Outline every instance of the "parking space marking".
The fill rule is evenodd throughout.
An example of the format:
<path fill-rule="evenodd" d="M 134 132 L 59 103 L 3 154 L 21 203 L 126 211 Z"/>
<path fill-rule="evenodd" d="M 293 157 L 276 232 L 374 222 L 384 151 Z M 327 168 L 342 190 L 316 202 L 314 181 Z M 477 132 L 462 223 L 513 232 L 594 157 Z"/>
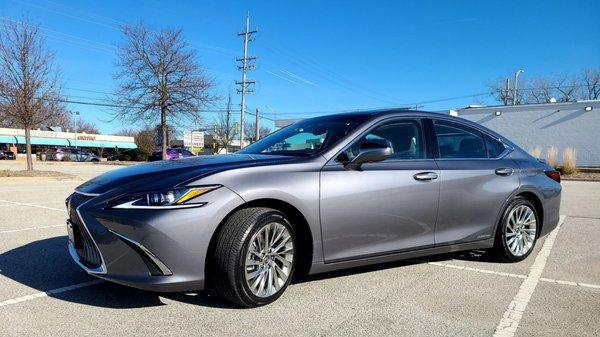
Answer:
<path fill-rule="evenodd" d="M 456 265 L 444 263 L 436 262 L 429 262 L 426 264 L 437 266 L 456 269 L 476 272 L 495 275 L 525 279 L 528 275 L 510 273 L 495 271 L 477 268 L 472 268 L 472 267 Z"/>
<path fill-rule="evenodd" d="M 24 203 L 11 201 L 5 200 L 0 200 L 0 202 L 2 202 L 15 205 L 23 206 L 34 207 L 51 210 L 57 211 L 66 212 L 66 209 L 50 207 L 46 206 L 39 205 L 28 203 Z"/>
<path fill-rule="evenodd" d="M 540 281 L 558 284 L 565 285 L 576 286 L 590 288 L 600 289 L 600 285 L 579 282 L 569 281 L 554 279 L 544 278 L 540 278 Z"/>
<path fill-rule="evenodd" d="M 5 300 L 0 303 L 0 307 L 11 305 L 40 298 L 48 297 L 48 296 L 86 287 L 92 286 L 106 281 L 102 280 L 97 279 L 99 280 L 94 280 L 64 287 L 58 288 L 21 297 Z"/>
<path fill-rule="evenodd" d="M 66 225 L 50 225 L 46 226 L 32 227 L 19 229 L 9 230 L 0 231 L 0 234 L 11 233 L 26 231 L 33 230 L 44 229 L 51 228 L 66 227 Z"/>
<path fill-rule="evenodd" d="M 485 269 L 475 268 L 464 266 L 445 263 L 437 262 L 426 262 L 426 263 L 430 265 L 448 268 L 460 270 L 470 271 L 487 274 L 523 279 L 527 278 L 527 275 L 510 273 L 496 271 Z M 572 281 L 555 279 L 545 278 L 540 278 L 539 281 L 563 285 L 575 286 L 600 289 L 600 285 Z M 426 261 L 415 261 L 416 262 L 424 262 Z"/>
<path fill-rule="evenodd" d="M 525 278 L 517 293 L 511 302 L 495 330 L 494 336 L 514 336 L 518 327 L 519 323 L 540 279 L 560 228 L 566 216 L 561 216 L 557 227 L 548 235 L 533 264 L 530 269 L 529 275 Z"/>

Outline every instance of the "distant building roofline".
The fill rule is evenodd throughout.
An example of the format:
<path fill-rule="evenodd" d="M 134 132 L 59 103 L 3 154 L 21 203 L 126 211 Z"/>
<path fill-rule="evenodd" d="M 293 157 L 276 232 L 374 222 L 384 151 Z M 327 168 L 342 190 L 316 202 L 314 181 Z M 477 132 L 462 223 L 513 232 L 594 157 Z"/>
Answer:
<path fill-rule="evenodd" d="M 509 109 L 517 107 L 524 107 L 539 106 L 541 107 L 546 106 L 569 105 L 580 103 L 600 103 L 600 100 L 576 100 L 578 101 L 567 102 L 545 103 L 535 103 L 512 105 L 467 105 L 467 106 L 455 109 L 454 110 L 463 110 L 486 109 L 493 108 L 500 109 Z"/>

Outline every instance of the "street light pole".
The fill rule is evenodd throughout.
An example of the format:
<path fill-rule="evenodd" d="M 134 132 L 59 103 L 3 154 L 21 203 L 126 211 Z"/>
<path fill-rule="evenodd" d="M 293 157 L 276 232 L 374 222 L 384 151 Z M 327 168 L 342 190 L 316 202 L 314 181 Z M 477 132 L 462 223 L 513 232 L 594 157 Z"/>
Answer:
<path fill-rule="evenodd" d="M 75 140 L 74 145 L 76 149 L 77 147 L 77 133 L 78 117 L 74 117 L 74 126 Z M 80 112 L 78 111 L 69 111 L 70 114 L 78 116 L 80 115 Z"/>
<path fill-rule="evenodd" d="M 515 74 L 515 80 L 513 94 L 513 105 L 515 105 L 517 104 L 518 88 L 518 79 L 520 74 L 525 72 L 524 71 L 524 70 L 519 69 Z"/>

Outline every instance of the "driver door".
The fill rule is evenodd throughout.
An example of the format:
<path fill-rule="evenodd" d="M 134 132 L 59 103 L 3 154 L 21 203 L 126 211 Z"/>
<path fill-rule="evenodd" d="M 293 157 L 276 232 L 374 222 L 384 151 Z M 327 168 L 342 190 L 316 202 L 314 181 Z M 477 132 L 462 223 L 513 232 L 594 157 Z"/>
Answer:
<path fill-rule="evenodd" d="M 374 142 L 387 144 L 393 149 L 393 155 L 382 162 L 363 164 L 360 170 L 347 170 L 341 161 L 333 160 L 325 165 L 321 172 L 320 210 L 325 263 L 380 255 L 433 246 L 434 242 L 434 230 L 437 214 L 440 189 L 439 172 L 435 161 L 426 154 L 424 129 L 420 118 L 399 118 L 379 123 L 353 142 L 338 158 L 351 159 L 357 154 L 361 147 L 368 146 Z"/>

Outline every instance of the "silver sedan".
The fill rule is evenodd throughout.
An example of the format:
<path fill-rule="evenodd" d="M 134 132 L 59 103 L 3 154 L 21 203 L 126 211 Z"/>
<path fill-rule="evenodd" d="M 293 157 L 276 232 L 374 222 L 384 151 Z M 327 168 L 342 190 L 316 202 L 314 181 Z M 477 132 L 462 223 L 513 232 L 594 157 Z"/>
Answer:
<path fill-rule="evenodd" d="M 326 116 L 303 120 L 276 132 L 232 155 L 205 156 L 137 165 L 108 172 L 79 186 L 67 200 L 69 241 L 68 248 L 74 260 L 90 274 L 116 283 L 156 291 L 189 291 L 213 288 L 225 298 L 247 308 L 267 304 L 282 295 L 294 275 L 312 274 L 376 263 L 463 250 L 488 249 L 500 260 L 510 262 L 523 260 L 531 253 L 538 239 L 553 230 L 558 223 L 561 189 L 559 173 L 531 156 L 507 139 L 480 125 L 455 117 L 432 113 L 397 110 L 386 110 Z"/>

